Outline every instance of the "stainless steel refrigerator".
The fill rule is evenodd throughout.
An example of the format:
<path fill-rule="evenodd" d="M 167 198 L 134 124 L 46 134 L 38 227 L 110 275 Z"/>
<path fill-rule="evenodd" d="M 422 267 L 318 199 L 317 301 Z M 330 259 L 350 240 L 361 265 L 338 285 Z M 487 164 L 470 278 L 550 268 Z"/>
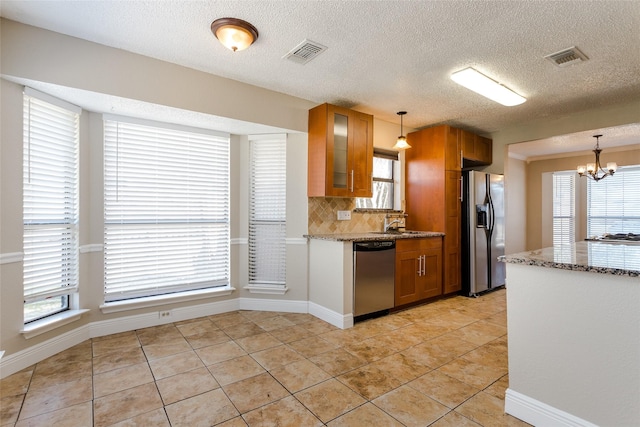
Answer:
<path fill-rule="evenodd" d="M 485 291 L 505 285 L 505 264 L 496 260 L 499 256 L 504 255 L 505 241 L 504 190 L 504 175 L 490 174 L 483 172 L 470 170 L 463 171 L 462 178 L 463 189 L 462 212 L 462 283 L 463 295 L 474 296 Z"/>

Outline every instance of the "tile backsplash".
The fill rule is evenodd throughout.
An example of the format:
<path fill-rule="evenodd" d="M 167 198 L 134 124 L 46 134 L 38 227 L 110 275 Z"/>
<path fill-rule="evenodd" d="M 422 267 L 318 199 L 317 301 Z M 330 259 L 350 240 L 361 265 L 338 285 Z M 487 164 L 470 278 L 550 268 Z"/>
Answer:
<path fill-rule="evenodd" d="M 384 224 L 384 219 L 386 212 L 355 211 L 355 198 L 334 198 L 312 197 L 308 199 L 308 234 L 315 234 L 356 233 L 374 231 L 382 231 Z M 337 220 L 337 212 L 340 210 L 346 210 L 351 211 L 351 220 Z"/>

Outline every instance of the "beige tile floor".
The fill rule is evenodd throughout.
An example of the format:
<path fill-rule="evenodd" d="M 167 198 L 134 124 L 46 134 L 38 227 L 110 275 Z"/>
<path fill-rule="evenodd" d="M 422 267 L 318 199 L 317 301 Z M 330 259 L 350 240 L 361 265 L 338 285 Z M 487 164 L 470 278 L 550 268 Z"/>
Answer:
<path fill-rule="evenodd" d="M 259 311 L 239 311 L 91 339 L 0 381 L 0 425 L 5 426 L 255 426 L 513 426 L 528 425 L 503 413 L 505 389 L 508 385 L 505 289 L 475 299 L 453 297 L 363 322 L 348 330 L 341 330 L 310 315 Z"/>

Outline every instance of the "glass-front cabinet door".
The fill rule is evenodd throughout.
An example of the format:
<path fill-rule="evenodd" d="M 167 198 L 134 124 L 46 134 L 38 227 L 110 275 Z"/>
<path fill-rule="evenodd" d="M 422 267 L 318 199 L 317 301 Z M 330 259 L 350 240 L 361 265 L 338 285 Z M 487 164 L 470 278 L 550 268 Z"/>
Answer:
<path fill-rule="evenodd" d="M 348 189 L 348 177 L 349 173 L 348 166 L 348 131 L 349 119 L 347 115 L 333 112 L 333 189 Z"/>
<path fill-rule="evenodd" d="M 329 104 L 324 104 L 309 110 L 308 157 L 308 197 L 371 197 L 371 178 L 373 158 L 373 116 Z"/>

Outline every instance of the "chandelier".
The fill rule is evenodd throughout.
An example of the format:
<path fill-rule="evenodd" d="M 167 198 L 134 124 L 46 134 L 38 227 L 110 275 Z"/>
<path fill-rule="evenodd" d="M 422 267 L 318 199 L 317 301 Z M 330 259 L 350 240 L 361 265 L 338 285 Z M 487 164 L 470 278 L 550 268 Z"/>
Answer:
<path fill-rule="evenodd" d="M 581 165 L 577 167 L 577 171 L 580 176 L 585 176 L 597 182 L 598 181 L 606 177 L 614 174 L 617 168 L 617 164 L 614 162 L 607 162 L 607 170 L 603 169 L 600 163 L 600 154 L 602 150 L 599 147 L 599 138 L 603 135 L 595 135 L 592 137 L 596 138 L 596 145 L 593 151 L 595 154 L 595 163 L 589 163 L 585 166 Z"/>

